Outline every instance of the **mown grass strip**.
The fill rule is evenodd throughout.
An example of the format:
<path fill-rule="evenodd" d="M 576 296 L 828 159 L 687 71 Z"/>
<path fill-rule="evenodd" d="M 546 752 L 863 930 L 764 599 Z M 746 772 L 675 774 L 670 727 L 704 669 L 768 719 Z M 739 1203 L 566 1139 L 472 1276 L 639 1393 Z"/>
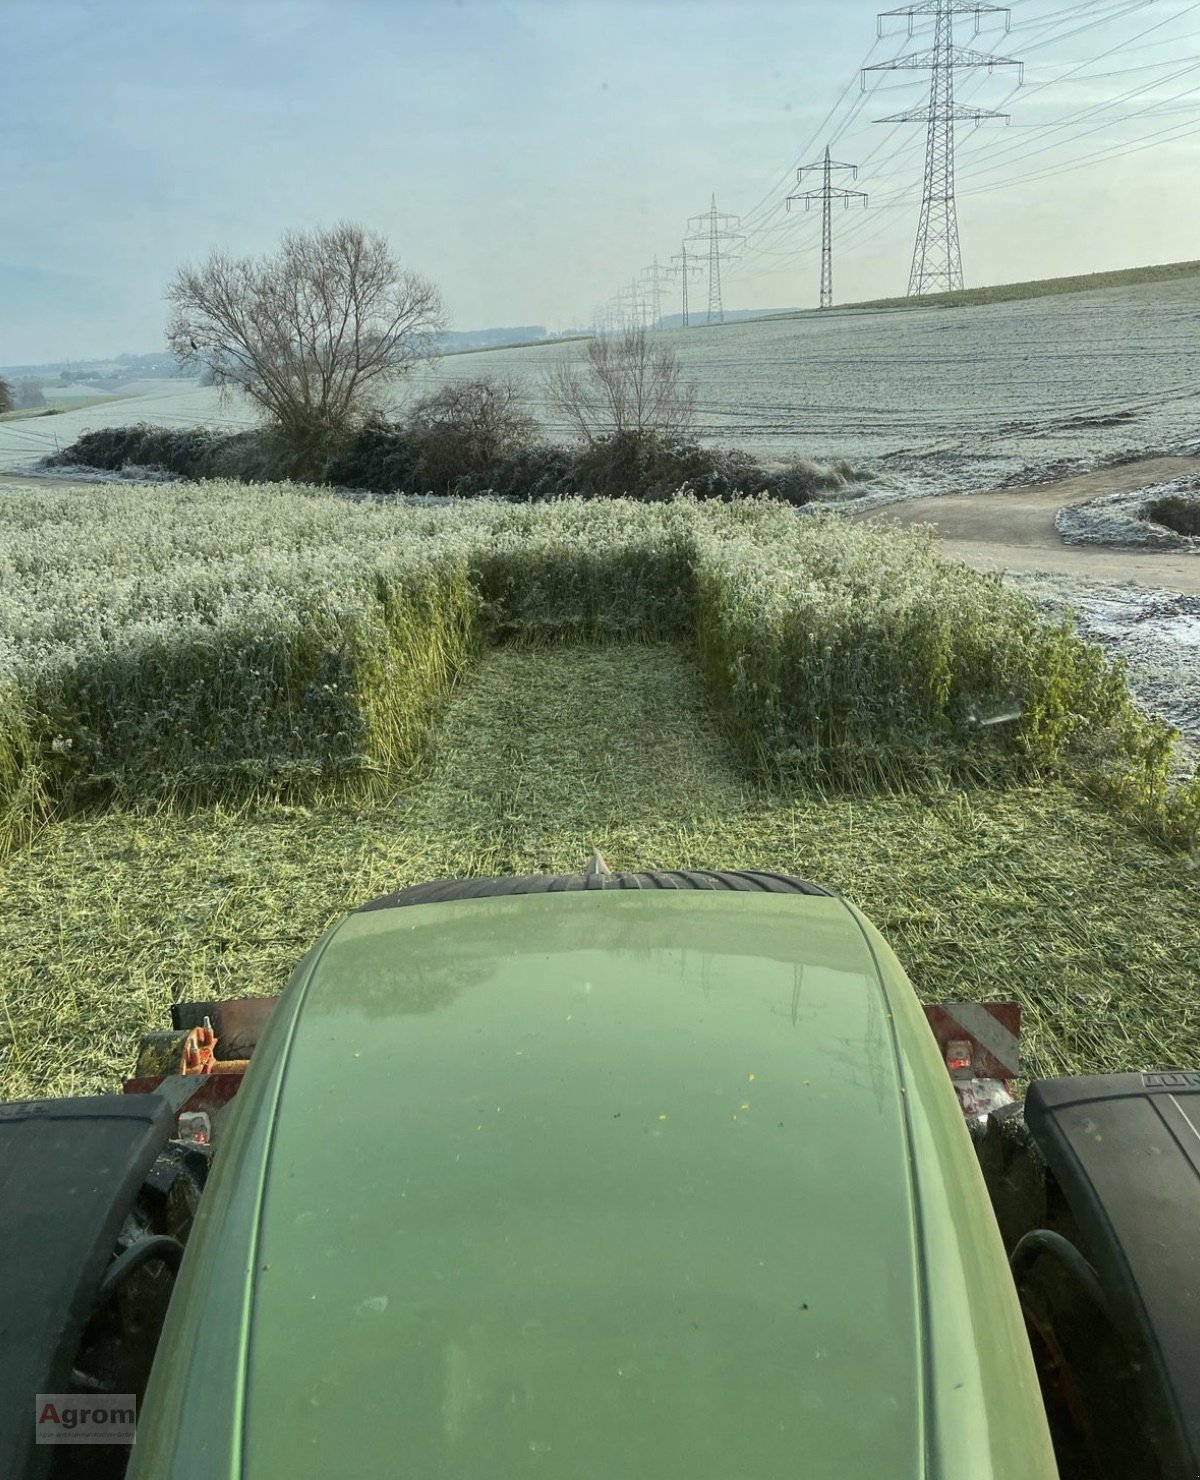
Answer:
<path fill-rule="evenodd" d="M 805 875 L 844 889 L 886 932 L 926 1000 L 1020 998 L 1026 1009 L 1026 1054 L 1031 1074 L 1200 1065 L 1200 947 L 1194 926 L 1198 876 L 1194 860 L 1156 848 L 1101 805 L 1059 784 L 940 787 L 901 796 L 818 798 L 807 792 L 771 793 L 750 779 L 703 699 L 694 657 L 674 646 L 561 646 L 492 651 L 454 693 L 426 772 L 384 805 L 330 805 L 67 820 L 45 829 L 31 850 L 0 867 L 0 1097 L 90 1092 L 118 1082 L 142 1030 L 162 1023 L 170 1000 L 279 991 L 296 961 L 326 925 L 356 904 L 403 885 L 439 877 L 578 868 L 595 845 L 619 868 L 760 867 Z"/>

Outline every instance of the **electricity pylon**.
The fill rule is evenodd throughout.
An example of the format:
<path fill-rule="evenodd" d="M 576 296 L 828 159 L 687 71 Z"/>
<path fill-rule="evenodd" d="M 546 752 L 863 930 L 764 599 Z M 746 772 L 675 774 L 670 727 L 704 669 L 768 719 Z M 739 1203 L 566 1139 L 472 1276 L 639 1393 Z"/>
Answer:
<path fill-rule="evenodd" d="M 670 269 L 672 276 L 680 277 L 682 294 L 682 319 L 684 328 L 689 327 L 689 278 L 700 276 L 701 268 L 693 262 L 689 262 L 686 238 L 681 243 L 681 253 L 671 258 L 672 264 L 680 264 Z"/>
<path fill-rule="evenodd" d="M 650 320 L 651 327 L 656 328 L 660 326 L 662 315 L 662 291 L 663 283 L 671 278 L 672 272 L 669 267 L 661 267 L 655 255 L 653 265 L 644 269 L 641 274 L 641 279 L 645 284 L 649 300 Z"/>
<path fill-rule="evenodd" d="M 647 301 L 642 285 L 635 279 L 628 287 L 619 290 L 617 303 L 623 329 L 642 329 L 646 327 L 647 311 Z"/>
<path fill-rule="evenodd" d="M 989 110 L 964 107 L 955 103 L 955 71 L 962 68 L 1020 67 L 1023 82 L 1023 64 L 1015 60 L 986 54 L 954 45 L 954 17 L 961 14 L 973 15 L 977 35 L 980 15 L 995 13 L 1004 14 L 1006 32 L 1010 23 L 1008 8 L 966 0 L 923 0 L 879 15 L 880 35 L 886 17 L 907 17 L 910 37 L 916 16 L 933 16 L 935 30 L 933 48 L 864 68 L 862 82 L 865 91 L 867 72 L 907 69 L 931 70 L 929 105 L 875 121 L 880 123 L 927 122 L 927 148 L 922 207 L 908 290 L 910 296 L 961 289 L 964 285 L 955 194 L 955 123 L 961 120 L 1007 119 L 1008 115 Z"/>
<path fill-rule="evenodd" d="M 866 192 L 835 187 L 832 182 L 833 170 L 850 170 L 856 182 L 858 173 L 858 166 L 832 161 L 828 145 L 822 163 L 800 168 L 797 172 L 797 184 L 802 183 L 805 176 L 821 170 L 824 184 L 820 190 L 804 192 L 786 198 L 789 212 L 793 201 L 802 200 L 807 211 L 815 200 L 821 200 L 823 208 L 822 259 L 820 305 L 823 310 L 833 307 L 832 245 L 832 205 L 834 198 L 842 199 L 847 210 L 853 199 L 862 199 L 865 208 L 869 203 Z"/>
<path fill-rule="evenodd" d="M 740 218 L 717 211 L 713 195 L 709 212 L 690 219 L 688 229 L 691 234 L 687 240 L 708 245 L 708 279 L 709 295 L 707 324 L 724 323 L 721 276 L 722 261 L 736 261 L 738 248 L 744 244 L 745 238 L 739 233 Z"/>

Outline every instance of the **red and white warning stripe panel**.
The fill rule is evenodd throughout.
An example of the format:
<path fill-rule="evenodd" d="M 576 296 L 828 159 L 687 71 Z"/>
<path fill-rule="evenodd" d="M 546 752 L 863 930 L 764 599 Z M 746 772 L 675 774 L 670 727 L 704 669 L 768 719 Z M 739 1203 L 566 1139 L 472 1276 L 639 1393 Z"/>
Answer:
<path fill-rule="evenodd" d="M 1012 1079 L 1020 1074 L 1019 1038 L 1021 1022 L 1021 1008 L 1017 1002 L 1003 1003 L 949 1003 L 924 1006 L 925 1014 L 951 1073 L 957 1079 Z"/>

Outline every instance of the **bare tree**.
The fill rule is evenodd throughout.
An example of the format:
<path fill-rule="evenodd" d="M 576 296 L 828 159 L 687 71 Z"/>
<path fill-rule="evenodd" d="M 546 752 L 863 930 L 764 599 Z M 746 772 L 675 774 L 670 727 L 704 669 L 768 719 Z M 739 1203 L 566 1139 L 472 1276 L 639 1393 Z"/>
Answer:
<path fill-rule="evenodd" d="M 39 379 L 28 377 L 15 382 L 15 409 L 38 409 L 46 406 L 43 383 Z"/>
<path fill-rule="evenodd" d="M 632 327 L 616 335 L 599 335 L 588 342 L 582 366 L 563 359 L 550 372 L 545 382 L 546 397 L 588 444 L 619 433 L 641 436 L 656 432 L 669 436 L 687 431 L 695 420 L 695 388 L 683 379 L 683 368 L 677 354 L 642 327 Z"/>
<path fill-rule="evenodd" d="M 482 378 L 451 381 L 414 404 L 406 419 L 409 429 L 415 433 L 443 432 L 461 435 L 484 460 L 490 461 L 539 439 L 538 422 L 523 408 L 521 391 L 513 378 Z"/>
<path fill-rule="evenodd" d="M 181 268 L 166 293 L 172 310 L 167 332 L 168 344 L 181 365 L 204 369 L 213 383 L 243 391 L 299 445 L 332 441 L 349 431 L 356 417 L 377 408 L 388 383 L 434 353 L 444 318 L 439 291 L 430 281 L 402 267 L 385 238 L 350 222 L 330 228 L 286 234 L 274 256 L 236 259 L 216 251 L 201 266 Z"/>
<path fill-rule="evenodd" d="M 13 393 L 10 385 L 7 380 L 0 378 L 0 415 L 12 409 L 13 405 Z"/>
<path fill-rule="evenodd" d="M 476 481 L 494 476 L 499 460 L 540 441 L 537 421 L 523 409 L 521 390 L 511 378 L 452 380 L 416 403 L 405 417 L 405 431 L 421 455 L 420 476 L 435 491 L 452 491 L 464 481 Z"/>

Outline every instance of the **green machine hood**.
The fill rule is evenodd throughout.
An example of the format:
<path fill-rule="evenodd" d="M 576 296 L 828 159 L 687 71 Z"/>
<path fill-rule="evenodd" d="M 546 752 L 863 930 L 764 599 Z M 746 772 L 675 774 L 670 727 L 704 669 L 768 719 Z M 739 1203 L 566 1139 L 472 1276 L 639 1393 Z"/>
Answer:
<path fill-rule="evenodd" d="M 910 986 L 877 933 L 843 901 L 825 896 L 587 892 L 459 901 L 354 914 L 331 932 L 298 970 L 256 1055 L 202 1208 L 146 1401 L 133 1475 L 144 1477 L 412 1476 L 414 1480 L 764 1480 L 1053 1475 L 1049 1443 L 1004 1257 L 957 1103 Z"/>

